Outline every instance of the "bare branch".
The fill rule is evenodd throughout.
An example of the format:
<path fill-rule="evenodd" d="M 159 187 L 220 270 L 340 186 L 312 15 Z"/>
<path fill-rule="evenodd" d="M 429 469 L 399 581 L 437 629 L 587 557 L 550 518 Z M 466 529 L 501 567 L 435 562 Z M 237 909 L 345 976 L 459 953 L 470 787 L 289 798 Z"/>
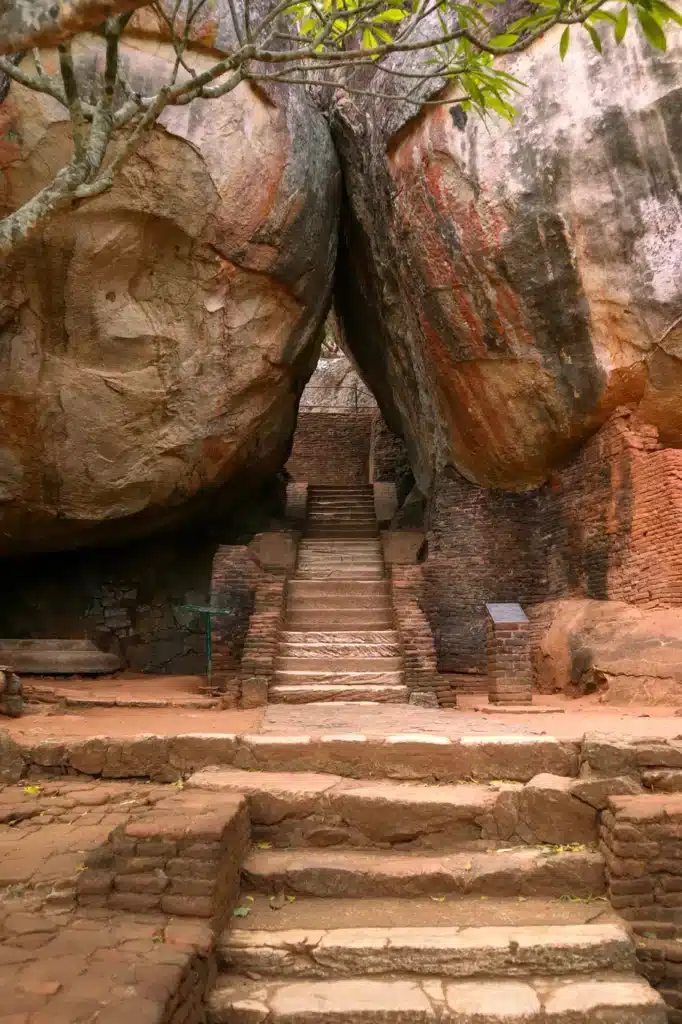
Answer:
<path fill-rule="evenodd" d="M 58 48 L 62 80 L 71 122 L 74 150 L 76 160 L 82 159 L 84 152 L 84 140 L 85 124 L 73 61 L 70 42 L 68 41 L 59 44 Z"/>
<path fill-rule="evenodd" d="M 7 77 L 29 89 L 51 96 L 65 107 L 69 106 L 62 87 L 52 76 L 33 76 L 26 73 L 12 63 L 10 58 L 0 56 L 0 69 Z"/>

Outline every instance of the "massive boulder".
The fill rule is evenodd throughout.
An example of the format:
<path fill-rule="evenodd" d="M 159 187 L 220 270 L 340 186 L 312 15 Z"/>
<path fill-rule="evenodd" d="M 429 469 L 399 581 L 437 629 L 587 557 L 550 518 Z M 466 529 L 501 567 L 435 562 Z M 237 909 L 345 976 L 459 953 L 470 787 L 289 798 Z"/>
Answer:
<path fill-rule="evenodd" d="M 335 258 L 339 187 L 338 167 L 326 122 L 301 91 L 282 87 L 260 90 L 244 83 L 226 97 L 167 110 L 161 124 L 121 172 L 113 191 L 53 220 L 0 270 L 0 555 L 122 540 L 217 507 L 282 467 L 288 454 L 299 395 L 316 362 L 323 321 L 327 311 Z M 0 216 L 32 196 L 70 156 L 70 140 L 65 111 L 54 101 L 14 85 L 0 108 Z M 146 95 L 167 80 L 175 58 L 169 46 L 154 35 L 154 17 L 148 12 L 122 50 L 132 88 Z M 85 37 L 76 50 L 79 77 L 85 84 L 104 59 L 99 42 Z M 202 25 L 203 43 L 219 49 L 230 42 L 206 35 L 212 25 Z M 47 70 L 57 70 L 54 54 L 45 53 Z M 196 53 L 194 63 L 201 68 L 212 58 Z M 214 26 L 224 21 L 209 4 Z"/>
<path fill-rule="evenodd" d="M 538 689 L 544 693 L 563 692 L 570 697 L 599 692 L 601 702 L 611 704 L 682 705 L 682 644 L 679 609 L 643 609 L 621 601 L 602 601 L 574 599 L 554 602 L 534 610 L 549 623 L 533 653 L 534 670 Z"/>
<path fill-rule="evenodd" d="M 338 308 L 348 343 L 393 430 L 404 434 L 421 489 L 428 490 L 435 473 L 450 465 L 479 485 L 515 490 L 531 488 L 546 480 L 620 404 L 636 404 L 643 418 L 657 426 L 664 445 L 682 445 L 682 210 L 681 206 L 682 108 L 682 32 L 672 26 L 667 54 L 652 50 L 635 26 L 619 49 L 602 25 L 605 55 L 600 57 L 583 31 L 577 29 L 563 65 L 558 54 L 558 30 L 547 33 L 527 53 L 507 58 L 504 67 L 529 85 L 515 101 L 520 113 L 514 124 L 468 116 L 456 102 L 418 108 L 338 91 L 333 100 L 333 127 L 348 189 L 338 276 Z M 394 91 L 396 79 L 377 71 L 363 90 Z M 396 69 L 418 71 L 414 56 Z"/>

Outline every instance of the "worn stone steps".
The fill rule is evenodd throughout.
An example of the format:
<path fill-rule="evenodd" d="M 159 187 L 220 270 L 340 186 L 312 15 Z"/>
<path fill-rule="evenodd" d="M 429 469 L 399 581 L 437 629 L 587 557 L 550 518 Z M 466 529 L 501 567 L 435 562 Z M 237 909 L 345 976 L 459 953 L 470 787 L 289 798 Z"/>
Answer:
<path fill-rule="evenodd" d="M 282 642 L 295 645 L 302 644 L 308 646 L 325 644 L 330 643 L 336 646 L 340 644 L 362 644 L 367 643 L 392 644 L 398 641 L 398 631 L 391 629 L 383 630 L 354 630 L 338 632 L 316 631 L 297 631 L 285 630 L 280 634 Z"/>
<path fill-rule="evenodd" d="M 218 944 L 217 951 L 220 965 L 238 974 L 262 977 L 330 978 L 335 976 L 408 974 L 437 975 L 444 977 L 526 977 L 536 975 L 574 975 L 600 971 L 634 972 L 636 965 L 634 944 L 625 926 L 615 923 L 578 925 L 453 927 L 380 927 L 256 930 L 234 927 L 225 931 Z M 320 924 L 324 923 L 324 907 L 320 907 Z"/>
<path fill-rule="evenodd" d="M 323 569 L 319 567 L 301 568 L 297 569 L 298 577 L 301 579 L 307 578 L 317 580 L 324 580 L 328 579 L 337 580 L 351 579 L 356 580 L 381 580 L 384 576 L 383 568 L 378 566 L 374 568 L 369 567 L 361 569 L 353 568 L 345 569 L 339 566 Z"/>
<path fill-rule="evenodd" d="M 661 999 L 646 982 L 628 975 L 612 974 L 594 978 L 579 975 L 552 979 L 541 977 L 518 980 L 422 978 L 403 976 L 381 979 L 363 976 L 352 978 L 291 980 L 284 978 L 257 980 L 222 973 L 208 1003 L 209 1024 L 318 1024 L 485 1024 L 656 1024 L 666 1024 L 666 1013 Z"/>
<path fill-rule="evenodd" d="M 390 671 L 403 669 L 403 660 L 401 656 L 359 656 L 337 655 L 332 654 L 306 657 L 298 655 L 278 654 L 275 659 L 274 671 L 283 670 L 317 671 L 315 670 L 333 669 L 337 672 L 353 671 Z"/>
<path fill-rule="evenodd" d="M 409 695 L 406 685 L 380 685 L 349 683 L 326 684 L 318 683 L 303 684 L 299 683 L 286 685 L 276 682 L 269 687 L 268 698 L 270 703 L 286 703 L 290 704 L 313 703 L 332 701 L 383 703 L 405 703 Z"/>
<path fill-rule="evenodd" d="M 370 628 L 382 628 L 391 626 L 393 622 L 393 613 L 387 610 L 382 613 L 378 611 L 373 614 L 369 611 L 342 609 L 325 612 L 321 611 L 317 614 L 308 609 L 300 612 L 293 611 L 287 612 L 287 623 L 291 629 L 322 629 L 330 631 L 336 628 L 342 631 L 355 627 L 366 626 Z"/>
<path fill-rule="evenodd" d="M 279 670 L 275 672 L 274 677 L 275 685 L 310 685 L 320 683 L 328 685 L 338 684 L 343 686 L 350 685 L 360 686 L 367 684 L 375 686 L 380 685 L 386 685 L 390 686 L 401 685 L 403 681 L 403 670 L 384 671 L 340 672 L 331 667 L 323 670 Z"/>
<path fill-rule="evenodd" d="M 286 606 L 288 610 L 302 612 L 307 610 L 318 613 L 334 613 L 338 611 L 367 611 L 380 610 L 384 611 L 392 609 L 392 602 L 389 595 L 380 593 L 375 595 L 353 594 L 346 595 L 340 593 L 327 596 L 321 594 L 301 595 L 297 594 L 288 596 Z"/>
<path fill-rule="evenodd" d="M 309 658 L 318 660 L 323 657 L 336 659 L 343 658 L 379 658 L 400 656 L 400 646 L 395 642 L 388 642 L 346 643 L 342 641 L 336 642 L 329 640 L 323 643 L 312 641 L 308 643 L 304 639 L 295 643 L 281 641 L 277 652 L 280 658 Z M 300 636 L 305 637 L 305 633 L 301 633 Z M 317 634 L 310 632 L 313 637 Z"/>
<path fill-rule="evenodd" d="M 333 581 L 297 580 L 292 578 L 287 585 L 287 595 L 291 597 L 312 598 L 317 599 L 320 595 L 331 599 L 335 596 L 351 597 L 367 597 L 373 600 L 378 596 L 383 596 L 390 599 L 390 586 L 386 580 L 369 581 L 351 580 L 337 582 Z"/>
<path fill-rule="evenodd" d="M 222 793 L 243 793 L 248 798 L 254 835 L 284 846 L 330 846 L 344 843 L 356 846 L 401 844 L 412 843 L 431 849 L 442 849 L 466 842 L 497 838 L 498 828 L 494 815 L 500 795 L 520 790 L 522 786 L 511 784 L 504 786 L 466 785 L 431 786 L 386 780 L 367 782 L 351 781 L 335 775 L 308 773 L 256 773 L 234 769 L 198 771 L 187 780 L 187 786 Z M 366 692 L 374 692 L 374 687 L 367 687 Z"/>
<path fill-rule="evenodd" d="M 372 526 L 350 525 L 346 524 L 338 526 L 330 525 L 316 525 L 313 523 L 307 527 L 306 536 L 310 538 L 335 538 L 342 539 L 356 537 L 373 537 L 378 536 L 378 527 L 376 523 Z"/>
<path fill-rule="evenodd" d="M 533 847 L 509 849 L 502 847 L 491 854 L 467 851 L 437 855 L 420 853 L 368 850 L 252 850 L 244 865 L 244 879 L 247 885 L 258 891 L 276 893 L 281 891 L 316 897 L 335 896 L 354 897 L 443 895 L 450 893 L 488 897 L 521 896 L 594 896 L 604 892 L 604 863 L 601 854 L 590 848 L 569 852 Z"/>

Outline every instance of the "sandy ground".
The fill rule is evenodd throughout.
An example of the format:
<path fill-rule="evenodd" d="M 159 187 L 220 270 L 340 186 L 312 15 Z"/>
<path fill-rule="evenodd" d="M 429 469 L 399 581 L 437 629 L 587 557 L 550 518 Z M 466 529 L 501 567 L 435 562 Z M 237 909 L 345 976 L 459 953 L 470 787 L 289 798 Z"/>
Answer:
<path fill-rule="evenodd" d="M 181 706 L 185 699 L 200 698 L 201 676 L 125 676 L 107 679 L 26 680 L 27 686 L 41 688 L 59 700 L 74 694 L 91 698 L 154 702 L 150 707 L 119 706 L 66 708 L 58 703 L 29 704 L 29 713 L 16 720 L 6 719 L 3 724 L 14 736 L 27 741 L 51 737 L 111 735 L 120 737 L 144 734 L 223 733 L 314 734 L 336 732 L 376 735 L 411 732 L 433 733 L 452 736 L 525 734 L 550 735 L 565 739 L 580 739 L 588 731 L 628 737 L 682 737 L 682 720 L 675 707 L 629 705 L 622 707 L 599 703 L 598 695 L 573 700 L 558 696 L 537 698 L 535 704 L 544 713 L 505 713 L 485 704 L 480 695 L 462 695 L 458 709 L 425 709 L 403 705 L 324 704 L 310 705 L 270 705 L 267 709 L 237 710 Z"/>

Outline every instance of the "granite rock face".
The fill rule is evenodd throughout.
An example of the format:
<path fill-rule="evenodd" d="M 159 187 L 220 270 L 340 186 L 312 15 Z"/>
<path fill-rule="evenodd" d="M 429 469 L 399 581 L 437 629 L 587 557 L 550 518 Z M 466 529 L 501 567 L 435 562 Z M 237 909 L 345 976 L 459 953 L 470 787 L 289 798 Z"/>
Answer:
<path fill-rule="evenodd" d="M 0 555 L 119 541 L 179 521 L 219 502 L 230 503 L 244 484 L 255 485 L 286 462 L 299 395 L 316 362 L 335 261 L 339 187 L 338 166 L 325 120 L 298 89 L 257 90 L 244 83 L 228 96 L 166 111 L 158 128 L 122 172 L 114 190 L 53 221 L 0 272 Z M 68 158 L 70 143 L 64 112 L 53 100 L 14 86 L 0 109 L 0 216 L 34 194 Z M 122 52 L 132 87 L 144 94 L 168 79 L 173 51 L 154 35 L 154 19 L 148 11 Z M 102 61 L 101 47 L 87 36 L 77 52 L 79 74 L 85 83 Z M 223 49 L 230 41 L 215 37 L 215 24 L 202 24 L 202 38 Z M 48 71 L 57 69 L 54 54 L 44 54 Z"/>
<path fill-rule="evenodd" d="M 642 417 L 657 426 L 664 446 L 682 443 L 682 323 L 662 337 L 682 311 L 682 212 L 680 182 L 682 147 L 682 38 L 672 29 L 667 54 L 653 51 L 634 28 L 620 49 L 609 38 L 603 58 L 576 32 L 564 64 L 558 55 L 558 35 L 550 31 L 526 53 L 507 60 L 506 68 L 530 85 L 518 98 L 519 117 L 512 123 L 468 117 L 456 103 L 418 109 L 338 92 L 332 101 L 332 122 L 348 194 L 342 234 L 337 302 L 347 344 L 378 398 L 389 427 L 405 436 L 419 485 L 426 492 L 435 474 L 450 464 L 470 480 L 486 486 L 520 490 L 539 485 L 587 439 L 619 404 L 636 404 Z M 389 77 L 376 73 L 370 85 L 381 90 L 394 88 Z"/>
<path fill-rule="evenodd" d="M 574 599 L 554 602 L 547 606 L 549 625 L 533 653 L 536 686 L 543 693 L 562 692 L 570 696 L 598 693 L 600 702 L 618 705 L 637 704 L 682 706 L 682 644 L 679 608 L 651 609 L 636 607 L 623 601 L 599 601 Z"/>

